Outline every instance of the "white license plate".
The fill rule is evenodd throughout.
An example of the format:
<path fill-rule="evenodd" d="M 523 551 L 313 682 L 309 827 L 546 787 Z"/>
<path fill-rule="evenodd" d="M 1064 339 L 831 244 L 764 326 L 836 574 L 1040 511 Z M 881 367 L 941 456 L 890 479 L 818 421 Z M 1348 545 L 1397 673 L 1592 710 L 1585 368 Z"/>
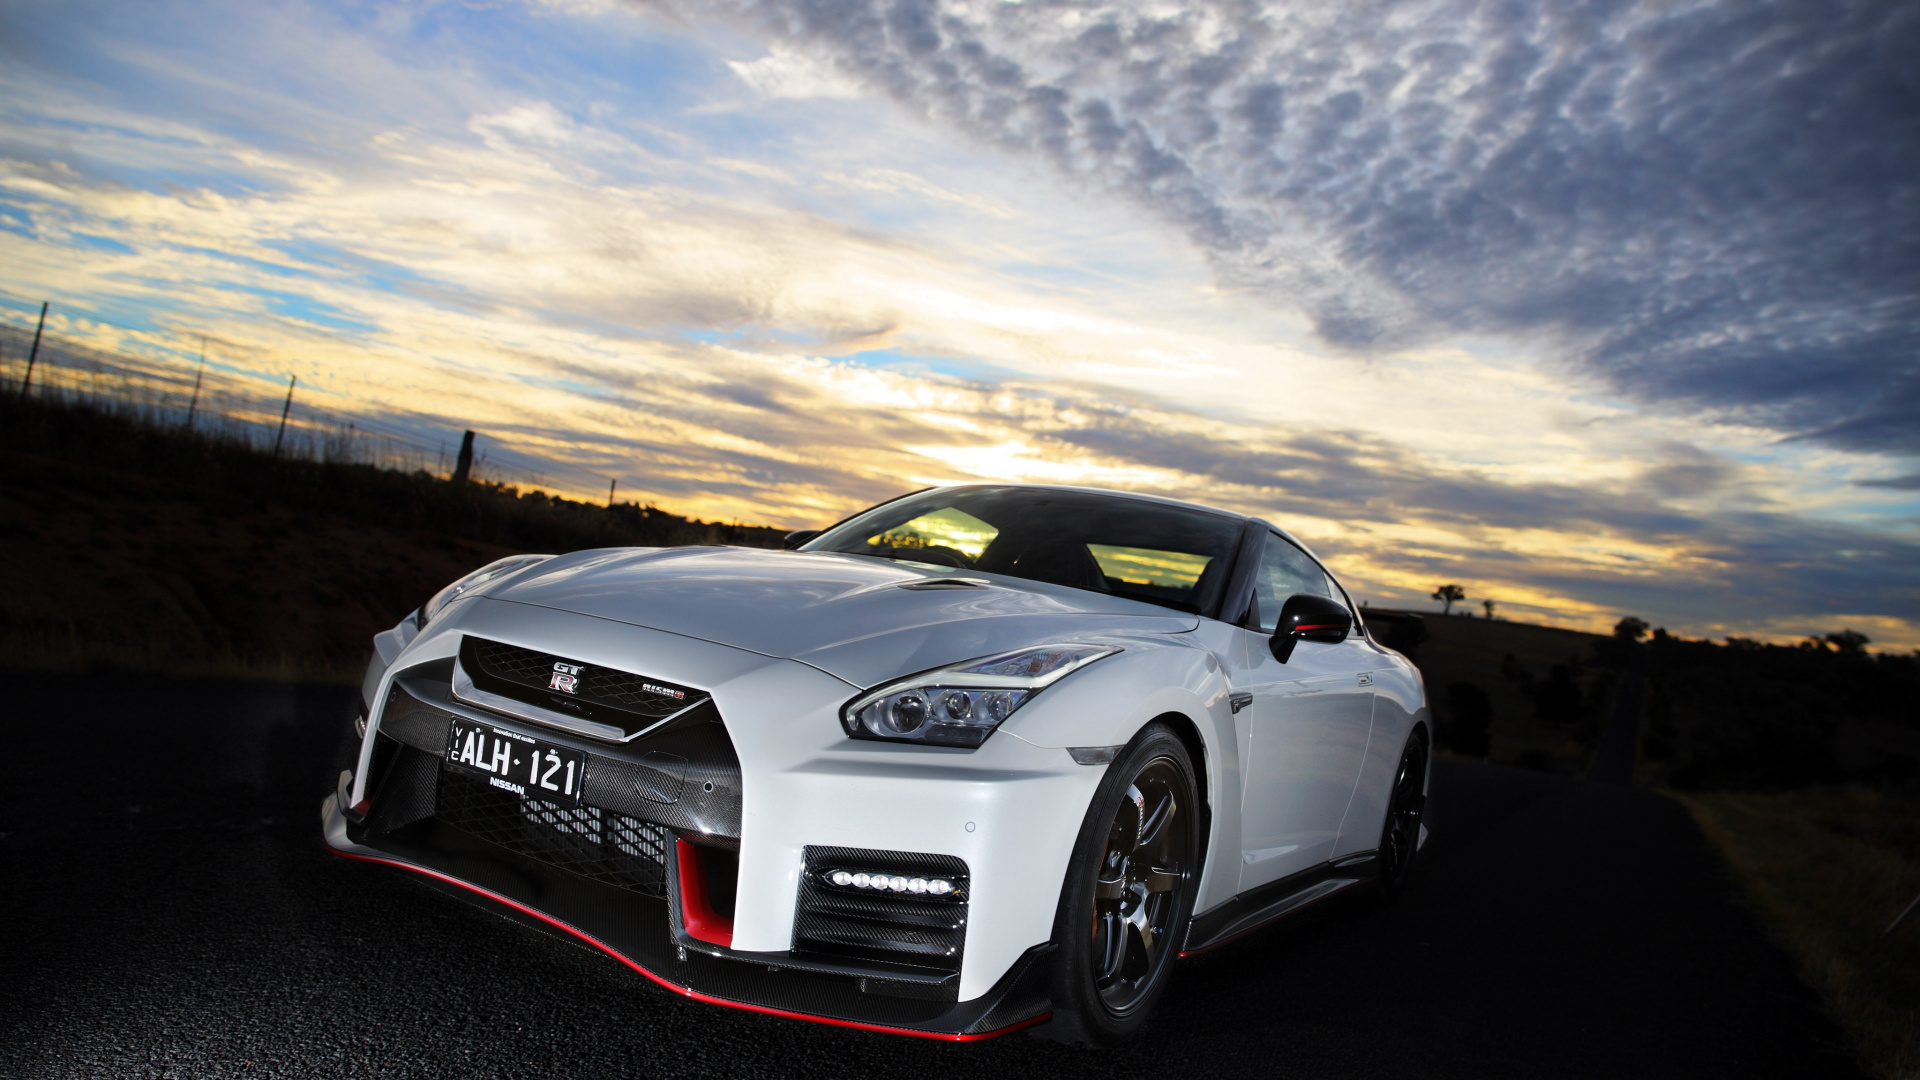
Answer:
<path fill-rule="evenodd" d="M 445 759 L 447 766 L 486 778 L 491 787 L 570 808 L 579 806 L 579 793 L 584 771 L 584 754 L 580 751 L 543 742 L 521 732 L 457 718 L 451 724 Z"/>

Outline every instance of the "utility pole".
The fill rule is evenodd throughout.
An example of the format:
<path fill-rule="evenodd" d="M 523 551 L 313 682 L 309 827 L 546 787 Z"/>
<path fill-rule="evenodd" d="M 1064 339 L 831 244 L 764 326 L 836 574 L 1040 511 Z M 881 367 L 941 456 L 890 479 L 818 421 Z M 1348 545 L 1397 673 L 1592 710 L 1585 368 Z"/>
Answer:
<path fill-rule="evenodd" d="M 608 502 L 608 506 L 611 510 L 614 504 L 614 497 L 617 486 L 617 479 L 612 479 L 610 482 Z"/>
<path fill-rule="evenodd" d="M 464 485 L 469 480 L 473 453 L 473 445 L 475 434 L 472 430 L 466 430 L 464 434 L 455 469 L 450 480 L 456 486 Z"/>
<path fill-rule="evenodd" d="M 191 429 L 204 374 L 204 366 L 207 338 L 203 335 L 202 347 L 195 385 L 190 401 L 190 405 L 184 426 L 187 429 Z"/>
<path fill-rule="evenodd" d="M 281 449 L 295 385 L 298 377 L 290 375 L 289 387 L 283 407 L 283 413 L 280 423 L 273 452 L 274 456 L 278 456 Z"/>
<path fill-rule="evenodd" d="M 30 353 L 29 361 L 21 389 L 21 399 L 25 399 L 30 389 L 31 378 L 50 302 L 43 301 L 42 309 Z"/>

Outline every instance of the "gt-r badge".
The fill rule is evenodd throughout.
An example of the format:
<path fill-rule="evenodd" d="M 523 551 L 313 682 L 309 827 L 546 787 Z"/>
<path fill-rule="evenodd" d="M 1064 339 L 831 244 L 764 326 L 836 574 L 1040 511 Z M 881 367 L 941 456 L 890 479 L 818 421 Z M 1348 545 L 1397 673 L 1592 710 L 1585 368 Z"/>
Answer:
<path fill-rule="evenodd" d="M 577 694 L 578 676 L 582 666 L 563 663 L 556 663 L 550 681 L 549 688 L 572 694 Z"/>

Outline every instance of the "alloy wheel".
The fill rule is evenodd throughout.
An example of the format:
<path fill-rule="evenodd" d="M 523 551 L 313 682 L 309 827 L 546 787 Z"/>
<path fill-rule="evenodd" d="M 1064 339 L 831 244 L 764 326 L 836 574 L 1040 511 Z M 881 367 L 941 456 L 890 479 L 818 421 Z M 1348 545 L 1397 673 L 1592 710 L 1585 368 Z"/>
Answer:
<path fill-rule="evenodd" d="M 1136 1006 L 1178 945 L 1174 939 L 1184 886 L 1191 869 L 1190 831 L 1178 817 L 1192 813 L 1184 775 L 1175 762 L 1163 757 L 1147 761 L 1128 786 L 1109 829 L 1093 889 L 1090 958 L 1095 988 L 1102 1003 L 1113 1015 L 1124 1015 Z"/>

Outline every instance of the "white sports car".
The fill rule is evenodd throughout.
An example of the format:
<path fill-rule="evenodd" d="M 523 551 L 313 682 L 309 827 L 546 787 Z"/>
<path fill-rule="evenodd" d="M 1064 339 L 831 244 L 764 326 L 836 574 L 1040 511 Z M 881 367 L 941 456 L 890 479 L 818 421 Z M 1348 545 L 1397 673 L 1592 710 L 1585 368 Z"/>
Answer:
<path fill-rule="evenodd" d="M 601 550 L 500 560 L 447 587 L 414 615 L 378 637 L 365 682 L 357 762 L 323 806 L 325 841 L 338 855 L 401 867 L 527 923 L 589 943 L 672 991 L 722 1005 L 916 1036 L 976 1040 L 1052 1019 L 1051 1032 L 1077 1041 L 1114 1042 L 1137 1030 L 1164 989 L 1174 957 L 1212 948 L 1316 900 L 1357 885 L 1397 895 L 1422 841 L 1430 724 L 1418 670 L 1369 638 L 1344 590 L 1294 538 L 1258 519 L 1168 500 L 1080 488 L 972 484 L 920 491 L 869 509 L 826 531 L 792 533 L 785 551 L 712 547 Z"/>

